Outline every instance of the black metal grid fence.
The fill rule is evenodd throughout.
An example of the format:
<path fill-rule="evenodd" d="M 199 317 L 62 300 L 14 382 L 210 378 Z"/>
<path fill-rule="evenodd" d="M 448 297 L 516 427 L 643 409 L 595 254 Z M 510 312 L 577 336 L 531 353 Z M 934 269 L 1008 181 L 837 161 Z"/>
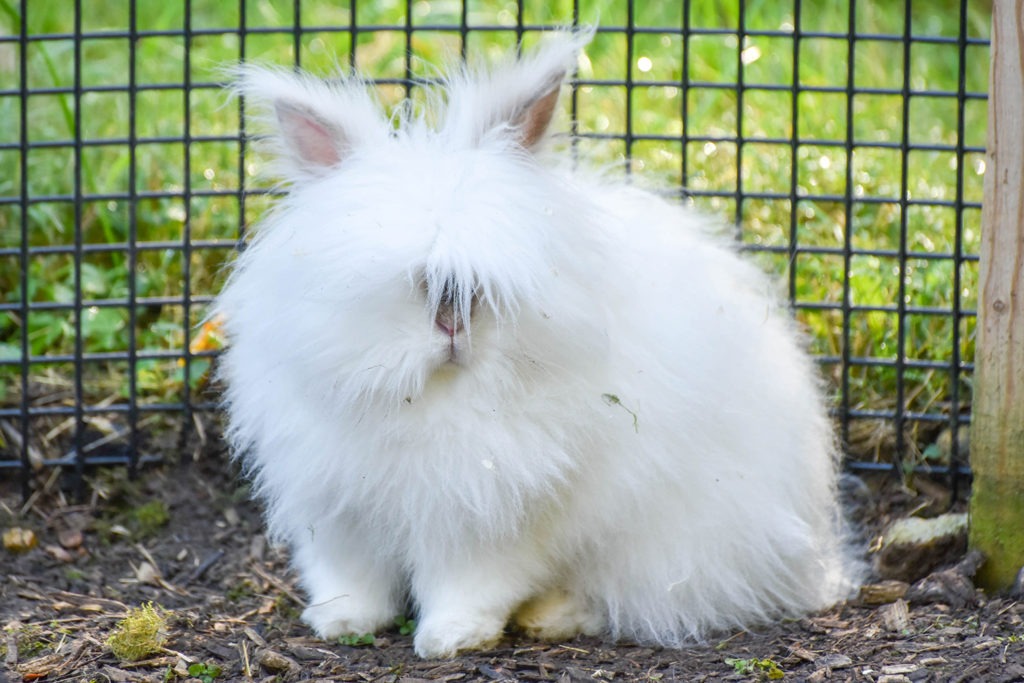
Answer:
<path fill-rule="evenodd" d="M 737 238 L 784 281 L 797 314 L 812 332 L 814 351 L 835 390 L 835 412 L 851 468 L 915 468 L 947 473 L 967 472 L 964 433 L 969 414 L 986 99 L 990 6 L 978 0 L 911 2 L 724 0 L 720 2 L 635 3 L 630 0 L 464 0 L 461 4 L 408 0 L 331 2 L 307 0 L 160 3 L 137 0 L 22 2 L 0 5 L 0 471 L 30 479 L 33 471 L 60 465 L 79 473 L 92 464 L 126 464 L 167 457 L 177 440 L 217 406 L 206 376 L 220 344 L 215 327 L 200 322 L 245 229 L 271 202 L 244 132 L 244 102 L 226 102 L 216 68 L 245 59 L 299 64 L 324 74 L 334 62 L 357 67 L 377 80 L 386 100 L 396 101 L 434 74 L 427 65 L 452 54 L 498 53 L 535 40 L 547 28 L 600 21 L 600 29 L 576 76 L 564 121 L 580 152 L 601 162 L 624 160 L 631 176 L 668 178 L 683 199 L 736 223 Z"/>

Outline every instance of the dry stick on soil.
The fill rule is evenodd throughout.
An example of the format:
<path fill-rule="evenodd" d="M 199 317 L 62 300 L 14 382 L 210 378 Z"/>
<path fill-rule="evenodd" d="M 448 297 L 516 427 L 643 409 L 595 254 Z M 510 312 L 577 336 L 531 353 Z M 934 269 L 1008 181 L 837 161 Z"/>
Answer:
<path fill-rule="evenodd" d="M 29 511 L 33 510 L 40 499 L 46 494 L 50 492 L 58 480 L 62 471 L 62 467 L 54 467 L 46 481 L 41 487 L 32 493 L 21 508 L 19 514 L 24 517 Z M 40 512 L 40 516 L 45 516 Z"/>
<path fill-rule="evenodd" d="M 296 604 L 301 607 L 305 607 L 307 602 L 297 594 L 280 579 L 272 575 L 257 564 L 254 563 L 250 566 L 253 572 L 279 590 L 292 600 Z"/>
<path fill-rule="evenodd" d="M 20 452 L 24 445 L 24 441 L 21 432 L 6 420 L 0 420 L 0 430 L 11 440 L 13 447 L 13 452 Z M 28 458 L 30 466 L 35 470 L 40 469 L 43 465 L 44 458 L 38 449 L 33 445 L 29 443 L 28 450 Z"/>
<path fill-rule="evenodd" d="M 253 680 L 247 642 L 243 640 L 239 642 L 238 647 L 241 655 L 241 659 L 243 666 L 243 672 L 247 680 L 251 681 Z"/>
<path fill-rule="evenodd" d="M 51 591 L 48 595 L 49 598 L 55 598 L 69 603 L 80 609 L 92 611 L 118 611 L 122 614 L 114 616 L 124 616 L 128 611 L 128 606 L 121 602 L 115 600 L 80 594 L 62 590 Z"/>
<path fill-rule="evenodd" d="M 194 581 L 200 578 L 225 556 L 226 552 L 222 549 L 218 549 L 210 555 L 200 564 L 187 575 L 182 582 L 182 586 L 187 586 Z"/>

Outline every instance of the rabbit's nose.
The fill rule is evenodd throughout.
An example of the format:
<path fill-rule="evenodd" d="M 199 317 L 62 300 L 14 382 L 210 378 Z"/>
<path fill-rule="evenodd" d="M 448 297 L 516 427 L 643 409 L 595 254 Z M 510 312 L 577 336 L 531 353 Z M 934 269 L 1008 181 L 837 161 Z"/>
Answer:
<path fill-rule="evenodd" d="M 439 330 L 444 333 L 450 338 L 454 338 L 459 328 L 458 316 L 455 315 L 453 306 L 449 303 L 448 304 L 442 303 L 438 308 L 435 317 L 435 323 Z"/>
<path fill-rule="evenodd" d="M 435 319 L 436 326 L 451 338 L 455 336 L 459 329 L 459 316 L 456 310 L 456 304 L 459 300 L 459 287 L 453 278 L 444 281 L 439 298 Z"/>
<path fill-rule="evenodd" d="M 467 301 L 462 289 L 465 285 L 460 283 L 454 278 L 447 278 L 441 285 L 441 290 L 437 298 L 437 308 L 435 314 L 435 323 L 439 330 L 451 338 L 454 338 L 461 328 L 468 327 L 469 321 L 477 304 L 477 296 L 475 291 L 471 293 Z"/>

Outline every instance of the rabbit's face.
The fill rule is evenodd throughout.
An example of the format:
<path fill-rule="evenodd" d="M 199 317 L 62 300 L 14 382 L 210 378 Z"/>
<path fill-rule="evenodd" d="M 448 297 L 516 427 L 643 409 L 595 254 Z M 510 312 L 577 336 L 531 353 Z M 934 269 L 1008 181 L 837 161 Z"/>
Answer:
<path fill-rule="evenodd" d="M 242 69 L 239 89 L 247 96 L 270 105 L 275 159 L 291 189 L 244 258 L 238 270 L 262 279 L 266 294 L 260 305 L 277 304 L 272 319 L 293 321 L 286 330 L 266 330 L 266 336 L 279 337 L 282 355 L 291 358 L 308 390 L 331 394 L 329 404 L 346 409 L 361 402 L 409 403 L 433 388 L 499 391 L 528 384 L 532 373 L 556 371 L 590 361 L 583 352 L 603 336 L 599 298 L 585 274 L 594 272 L 592 239 L 585 227 L 587 211 L 559 176 L 535 158 L 553 114 L 564 75 L 579 45 L 567 44 L 510 66 L 499 83 L 467 74 L 451 79 L 429 102 L 427 116 L 400 115 L 387 121 L 362 82 L 325 82 L 294 74 L 257 68 Z"/>
<path fill-rule="evenodd" d="M 571 238 L 574 217 L 565 208 L 566 193 L 556 175 L 536 165 L 529 157 L 503 149 L 475 148 L 447 153 L 436 136 L 422 140 L 400 135 L 387 141 L 387 153 L 351 157 L 344 166 L 294 191 L 255 248 L 280 265 L 280 304 L 293 320 L 291 350 L 308 358 L 309 382 L 329 382 L 333 392 L 365 400 L 370 397 L 409 403 L 432 387 L 482 382 L 505 385 L 522 381 L 522 374 L 568 361 L 552 357 L 552 336 L 577 336 L 580 315 L 594 302 L 571 275 L 579 246 Z M 564 325 L 578 325 L 571 335 Z"/>

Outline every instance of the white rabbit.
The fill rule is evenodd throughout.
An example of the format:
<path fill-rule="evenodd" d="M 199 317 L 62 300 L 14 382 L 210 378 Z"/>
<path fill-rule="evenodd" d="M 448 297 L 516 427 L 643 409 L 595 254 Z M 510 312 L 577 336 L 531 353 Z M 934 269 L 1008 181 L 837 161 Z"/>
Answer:
<path fill-rule="evenodd" d="M 765 276 L 710 234 L 708 221 L 644 191 L 587 176 L 542 148 L 562 84 L 590 34 L 561 32 L 530 54 L 483 73 L 463 67 L 432 92 L 422 115 L 407 106 L 389 119 L 355 76 L 325 82 L 300 73 L 249 66 L 239 69 L 238 90 L 264 110 L 287 194 L 262 223 L 216 303 L 230 341 L 221 363 L 233 447 L 254 479 L 273 535 L 287 544 L 310 603 L 302 617 L 323 638 L 380 631 L 411 604 L 418 616 L 414 645 L 421 657 L 442 657 L 494 644 L 511 619 L 530 636 L 559 640 L 582 632 L 679 647 L 715 632 L 822 608 L 846 596 L 855 578 L 845 555 L 836 495 L 837 454 L 813 365 L 801 350 L 801 338 Z"/>

